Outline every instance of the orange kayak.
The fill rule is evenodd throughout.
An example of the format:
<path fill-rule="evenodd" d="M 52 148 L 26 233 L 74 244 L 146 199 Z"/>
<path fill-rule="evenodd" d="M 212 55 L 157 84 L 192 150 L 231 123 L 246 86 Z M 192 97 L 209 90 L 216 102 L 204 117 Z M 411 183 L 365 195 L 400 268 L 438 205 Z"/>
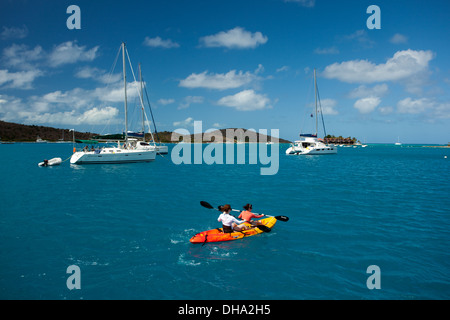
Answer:
<path fill-rule="evenodd" d="M 219 228 L 201 232 L 193 236 L 190 240 L 191 243 L 197 243 L 218 242 L 235 240 L 250 236 L 256 235 L 265 232 L 257 227 L 253 227 L 253 228 L 239 232 L 227 233 L 223 233 L 222 228 Z M 271 217 L 259 220 L 264 226 L 268 228 L 272 228 L 275 224 L 277 220 L 275 217 Z M 248 226 L 252 226 L 248 223 L 244 223 Z"/>

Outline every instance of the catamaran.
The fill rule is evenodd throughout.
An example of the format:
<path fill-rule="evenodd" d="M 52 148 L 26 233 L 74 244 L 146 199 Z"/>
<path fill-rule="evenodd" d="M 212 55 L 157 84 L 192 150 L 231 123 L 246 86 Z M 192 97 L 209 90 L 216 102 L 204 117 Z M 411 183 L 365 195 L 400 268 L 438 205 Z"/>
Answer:
<path fill-rule="evenodd" d="M 153 148 L 155 147 L 144 141 L 140 141 L 136 138 L 129 136 L 127 113 L 128 113 L 127 100 L 126 60 L 126 55 L 128 55 L 125 44 L 123 42 L 121 46 L 123 62 L 124 97 L 125 119 L 125 131 L 123 135 L 123 140 L 117 140 L 117 147 L 112 147 L 94 148 L 94 145 L 90 149 L 86 146 L 83 150 L 77 151 L 74 147 L 74 152 L 70 160 L 70 164 L 91 164 L 118 163 L 141 162 L 149 162 L 155 160 L 157 151 Z M 88 144 L 95 144 L 99 142 L 92 140 L 78 140 L 77 142 Z"/>
<path fill-rule="evenodd" d="M 316 73 L 316 69 L 314 69 L 314 75 L 315 97 L 315 130 L 316 130 L 314 134 L 310 133 L 306 134 L 300 133 L 301 140 L 296 141 L 286 150 L 286 154 L 291 155 L 312 155 L 333 154 L 337 154 L 337 147 L 332 144 L 328 144 L 322 139 L 318 139 L 318 101 L 320 107 L 320 100 L 318 99 L 318 95 Z M 324 125 L 323 118 L 323 112 L 321 112 L 322 118 L 322 122 Z"/>

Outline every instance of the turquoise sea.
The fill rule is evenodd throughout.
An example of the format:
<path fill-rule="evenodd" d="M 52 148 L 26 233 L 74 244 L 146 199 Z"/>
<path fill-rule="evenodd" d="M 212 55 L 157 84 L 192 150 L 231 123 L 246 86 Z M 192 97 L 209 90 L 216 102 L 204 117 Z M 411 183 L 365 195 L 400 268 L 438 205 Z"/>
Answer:
<path fill-rule="evenodd" d="M 365 148 L 340 148 L 337 155 L 321 156 L 285 156 L 288 145 L 280 145 L 278 174 L 260 175 L 261 164 L 173 164 L 171 155 L 159 156 L 153 163 L 71 166 L 67 160 L 59 166 L 43 168 L 36 165 L 43 159 L 57 157 L 69 159 L 73 144 L 55 144 L 16 143 L 0 146 L 0 299 L 149 299 L 153 300 L 258 299 L 450 299 L 450 149 L 415 146 L 371 145 Z M 278 221 L 272 232 L 231 242 L 194 245 L 189 242 L 190 237 L 201 231 L 219 227 L 217 212 L 199 206 L 202 199 L 215 206 L 228 203 L 239 210 L 245 203 L 253 203 L 253 212 L 289 216 L 289 222 Z M 67 267 L 79 266 L 80 289 L 69 290 Z M 378 265 L 380 289 L 369 289 L 367 268 Z"/>

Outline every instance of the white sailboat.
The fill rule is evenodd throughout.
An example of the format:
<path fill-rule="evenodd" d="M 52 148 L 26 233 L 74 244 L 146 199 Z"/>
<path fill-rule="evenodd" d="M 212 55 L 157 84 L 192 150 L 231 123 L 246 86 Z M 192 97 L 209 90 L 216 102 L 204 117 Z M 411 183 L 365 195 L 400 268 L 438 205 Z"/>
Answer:
<path fill-rule="evenodd" d="M 396 146 L 401 146 L 402 144 L 399 139 L 399 138 L 398 136 L 398 141 L 396 142 L 395 143 Z"/>
<path fill-rule="evenodd" d="M 314 155 L 333 154 L 337 154 L 337 147 L 332 144 L 326 144 L 323 140 L 318 138 L 318 95 L 316 74 L 316 70 L 314 68 L 315 101 L 315 119 L 316 117 L 315 126 L 316 131 L 315 134 L 304 134 L 300 133 L 301 140 L 295 141 L 286 151 L 286 155 Z"/>
<path fill-rule="evenodd" d="M 155 160 L 156 156 L 156 151 L 154 147 L 143 141 L 137 141 L 137 139 L 128 138 L 127 99 L 126 61 L 125 57 L 126 53 L 126 48 L 125 43 L 122 43 L 121 48 L 122 52 L 123 64 L 124 94 L 125 120 L 125 125 L 124 142 L 122 145 L 120 141 L 117 142 L 117 147 L 89 148 L 85 147 L 85 149 L 78 151 L 75 150 L 70 160 L 70 164 L 91 164 L 118 163 L 141 162 L 149 162 Z"/>

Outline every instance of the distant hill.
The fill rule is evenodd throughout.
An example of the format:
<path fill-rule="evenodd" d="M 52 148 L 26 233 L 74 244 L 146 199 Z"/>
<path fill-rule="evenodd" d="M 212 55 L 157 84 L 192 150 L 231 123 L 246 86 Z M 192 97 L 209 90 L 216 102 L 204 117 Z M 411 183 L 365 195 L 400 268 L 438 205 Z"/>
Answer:
<path fill-rule="evenodd" d="M 26 125 L 0 121 L 0 137 L 2 141 L 17 141 L 29 142 L 36 141 L 37 137 L 39 137 L 44 140 L 53 141 L 57 141 L 64 136 L 64 140 L 68 141 L 72 141 L 73 133 L 67 129 L 59 129 L 51 127 L 40 126 L 32 125 Z M 75 131 L 75 137 L 78 139 L 88 139 L 94 134 L 86 132 L 79 132 Z"/>
<path fill-rule="evenodd" d="M 281 143 L 290 143 L 290 141 L 283 139 L 279 138 L 277 139 L 267 135 L 261 134 L 257 132 L 251 130 L 240 128 L 230 128 L 226 129 L 220 129 L 205 133 L 199 134 L 190 134 L 190 142 L 199 142 L 208 143 L 212 142 L 225 143 L 250 142 L 272 142 L 270 141 Z M 178 136 L 178 140 L 183 142 L 182 135 L 174 133 L 174 137 Z M 215 141 L 217 137 L 218 141 Z M 171 136 L 168 137 L 170 140 Z"/>
<path fill-rule="evenodd" d="M 34 142 L 39 137 L 44 140 L 53 141 L 57 141 L 63 138 L 67 141 L 72 141 L 73 133 L 67 129 L 60 129 L 51 127 L 31 125 L 26 125 L 0 121 L 0 137 L 2 141 L 29 142 Z M 245 129 L 228 128 L 201 134 L 202 136 L 191 134 L 190 139 L 191 142 L 201 141 L 205 143 L 214 142 L 248 142 L 249 140 L 259 142 L 269 142 L 273 138 Z M 164 143 L 169 143 L 179 141 L 188 140 L 184 138 L 180 134 L 167 131 L 158 132 L 158 139 L 155 133 L 154 136 L 155 140 L 159 140 Z M 81 132 L 75 131 L 75 139 L 89 139 L 97 133 Z M 290 141 L 280 138 L 278 143 L 290 143 Z M 215 141 L 216 136 L 221 136 L 223 141 Z M 178 140 L 172 142 L 172 135 Z M 227 138 L 227 130 L 230 134 L 235 133 Z M 146 134 L 147 141 L 151 135 Z"/>

